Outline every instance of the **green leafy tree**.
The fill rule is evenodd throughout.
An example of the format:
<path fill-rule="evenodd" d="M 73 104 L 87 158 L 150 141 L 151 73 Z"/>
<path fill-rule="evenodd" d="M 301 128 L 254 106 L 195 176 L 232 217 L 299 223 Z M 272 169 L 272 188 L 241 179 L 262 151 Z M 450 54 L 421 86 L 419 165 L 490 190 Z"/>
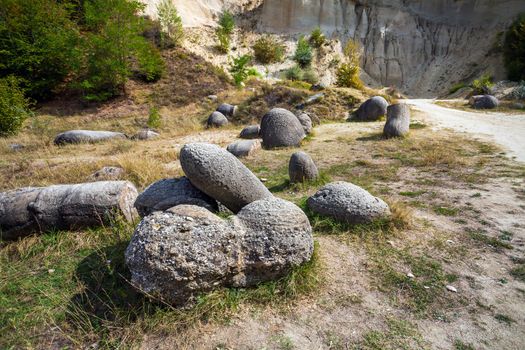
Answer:
<path fill-rule="evenodd" d="M 149 115 L 147 123 L 147 127 L 155 129 L 161 127 L 161 116 L 158 108 L 154 106 L 149 109 Z"/>
<path fill-rule="evenodd" d="M 326 42 L 326 38 L 320 28 L 321 27 L 317 27 L 311 32 L 309 41 L 311 45 L 312 46 L 316 48 L 320 47 Z"/>
<path fill-rule="evenodd" d="M 508 74 L 508 79 L 515 81 L 525 80 L 525 14 L 522 14 L 511 26 L 508 30 L 505 37 L 504 52 L 504 61 Z"/>
<path fill-rule="evenodd" d="M 264 64 L 268 64 L 280 62 L 283 60 L 285 52 L 285 46 L 274 37 L 267 35 L 258 39 L 255 43 L 252 48 L 254 52 L 255 59 L 259 62 Z"/>
<path fill-rule="evenodd" d="M 183 27 L 182 20 L 178 13 L 177 8 L 171 0 L 162 0 L 157 6 L 157 10 L 158 16 L 162 31 L 161 32 L 161 43 L 163 47 L 177 46 L 181 43 L 184 37 L 184 32 Z"/>
<path fill-rule="evenodd" d="M 313 56 L 312 51 L 312 49 L 309 43 L 305 38 L 304 36 L 303 36 L 299 38 L 298 44 L 295 52 L 294 59 L 302 68 L 307 67 L 311 64 Z"/>
<path fill-rule="evenodd" d="M 492 81 L 492 77 L 491 76 L 486 74 L 487 75 L 483 75 L 478 79 L 474 80 L 471 85 L 474 91 L 474 94 L 478 95 L 481 94 L 490 94 L 492 88 L 494 84 Z"/>
<path fill-rule="evenodd" d="M 360 69 L 360 61 L 361 53 L 359 45 L 356 41 L 349 40 L 345 47 L 343 51 L 345 55 L 346 62 L 341 63 L 336 72 L 336 85 L 342 87 L 346 87 L 359 89 L 363 89 L 363 83 L 359 77 Z"/>
<path fill-rule="evenodd" d="M 216 34 L 218 42 L 218 46 L 217 47 L 221 52 L 225 53 L 229 52 L 230 47 L 231 39 L 235 26 L 235 21 L 233 15 L 228 11 L 224 11 L 221 15 L 219 19 L 219 25 L 216 30 Z"/>
<path fill-rule="evenodd" d="M 24 122 L 30 114 L 28 100 L 25 98 L 24 93 L 20 87 L 18 79 L 13 76 L 8 76 L 0 79 L 0 136 L 8 136 L 16 134 L 21 128 Z"/>
<path fill-rule="evenodd" d="M 239 87 L 243 86 L 244 82 L 251 76 L 260 76 L 256 69 L 252 67 L 248 67 L 253 58 L 249 55 L 242 55 L 232 59 L 229 70 L 234 80 L 235 84 Z"/>

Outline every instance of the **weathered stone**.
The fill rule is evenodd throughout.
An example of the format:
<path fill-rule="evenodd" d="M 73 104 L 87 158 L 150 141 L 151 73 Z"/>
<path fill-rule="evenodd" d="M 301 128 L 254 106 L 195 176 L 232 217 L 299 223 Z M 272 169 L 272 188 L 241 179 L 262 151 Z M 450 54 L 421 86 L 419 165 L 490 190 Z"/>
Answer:
<path fill-rule="evenodd" d="M 253 126 L 248 126 L 243 129 L 240 134 L 240 138 L 247 139 L 255 139 L 260 137 L 260 126 L 258 125 L 251 125 Z"/>
<path fill-rule="evenodd" d="M 17 152 L 22 151 L 25 147 L 24 145 L 16 143 L 12 144 L 9 144 L 9 148 L 14 152 Z"/>
<path fill-rule="evenodd" d="M 272 196 L 268 190 L 252 172 L 234 156 L 225 150 L 215 145 L 203 143 L 186 144 L 182 149 L 180 155 L 180 160 L 182 168 L 193 185 L 202 191 L 223 204 L 235 213 L 251 202 L 268 197 Z"/>
<path fill-rule="evenodd" d="M 236 115 L 237 111 L 237 106 L 234 106 L 226 103 L 222 103 L 217 109 L 217 111 L 228 117 L 233 117 Z"/>
<path fill-rule="evenodd" d="M 300 104 L 295 107 L 298 109 L 303 109 L 307 106 L 318 103 L 324 98 L 325 94 L 323 93 L 317 93 L 307 98 L 305 102 Z"/>
<path fill-rule="evenodd" d="M 304 131 L 306 134 L 310 134 L 313 128 L 312 123 L 312 121 L 309 115 L 305 113 L 300 113 L 297 117 L 302 126 Z"/>
<path fill-rule="evenodd" d="M 491 95 L 478 95 L 476 96 L 472 96 L 469 101 L 469 103 L 473 108 L 478 109 L 493 109 L 499 106 L 499 102 L 497 98 Z"/>
<path fill-rule="evenodd" d="M 137 228 L 126 251 L 126 261 L 132 275 L 132 283 L 142 291 L 159 298 L 168 303 L 179 306 L 191 304 L 198 295 L 222 287 L 250 287 L 262 282 L 282 277 L 294 267 L 308 261 L 313 253 L 312 230 L 307 217 L 298 207 L 291 203 L 274 197 L 270 197 L 250 204 L 241 210 L 238 215 L 224 220 L 203 208 L 195 206 L 181 205 L 164 212 L 156 212 L 144 218 Z"/>
<path fill-rule="evenodd" d="M 137 214 L 133 206 L 138 193 L 135 187 L 128 181 L 105 181 L 72 185 L 58 185 L 42 188 L 26 188 L 0 193 L 0 231 L 3 239 L 12 239 L 25 236 L 35 232 L 41 232 L 52 229 L 76 229 L 100 226 L 104 224 L 110 224 L 116 215 L 121 215 L 130 222 L 136 218 Z"/>
<path fill-rule="evenodd" d="M 54 143 L 57 145 L 69 144 L 88 143 L 93 143 L 115 139 L 126 139 L 127 137 L 125 134 L 117 132 L 105 131 L 78 130 L 77 130 L 72 130 L 61 133 L 55 138 Z"/>
<path fill-rule="evenodd" d="M 291 183 L 301 183 L 307 181 L 315 180 L 319 175 L 318 170 L 313 160 L 307 153 L 301 151 L 299 152 L 295 152 L 291 157 L 289 163 L 289 175 Z"/>
<path fill-rule="evenodd" d="M 358 109 L 355 113 L 355 119 L 362 121 L 376 121 L 387 114 L 388 103 L 383 97 L 379 96 L 374 96 L 363 103 Z"/>
<path fill-rule="evenodd" d="M 215 111 L 209 117 L 207 121 L 207 127 L 221 127 L 227 125 L 229 122 L 225 115 L 224 116 L 221 112 Z"/>
<path fill-rule="evenodd" d="M 156 182 L 147 187 L 137 198 L 134 205 L 141 217 L 146 216 L 156 211 L 163 211 L 181 204 L 200 206 L 214 212 L 218 210 L 218 206 L 216 201 L 192 185 L 186 177 L 171 179 L 164 179 Z"/>
<path fill-rule="evenodd" d="M 396 104 L 388 107 L 387 120 L 385 124 L 383 132 L 384 136 L 388 138 L 393 137 L 400 137 L 404 136 L 409 132 L 410 124 L 410 109 L 408 105 L 404 104 Z"/>
<path fill-rule="evenodd" d="M 117 180 L 119 179 L 124 175 L 125 171 L 123 168 L 110 166 L 108 167 L 104 167 L 96 172 L 90 176 L 90 180 L 97 181 Z"/>
<path fill-rule="evenodd" d="M 237 141 L 231 144 L 227 147 L 227 151 L 231 153 L 238 158 L 250 156 L 254 153 L 261 148 L 261 142 L 258 140 L 240 140 L 242 141 Z"/>
<path fill-rule="evenodd" d="M 378 219 L 386 218 L 390 216 L 390 211 L 388 206 L 385 202 L 378 198 L 373 196 L 365 190 L 353 184 L 345 182 L 334 182 L 323 187 L 311 197 L 307 201 L 308 207 L 313 211 L 321 215 L 331 217 L 338 221 L 350 224 L 370 223 Z"/>
<path fill-rule="evenodd" d="M 280 108 L 274 108 L 263 117 L 261 123 L 261 134 L 263 141 L 264 148 L 287 147 L 298 147 L 305 136 L 304 129 L 296 116 L 288 110 Z"/>
<path fill-rule="evenodd" d="M 137 140 L 149 140 L 157 137 L 161 135 L 160 134 L 152 130 L 148 129 L 144 129 L 140 131 L 137 134 L 132 137 L 132 139 Z"/>
<path fill-rule="evenodd" d="M 208 99 L 213 102 L 217 101 L 218 100 L 218 96 L 216 95 L 208 95 L 207 98 Z"/>

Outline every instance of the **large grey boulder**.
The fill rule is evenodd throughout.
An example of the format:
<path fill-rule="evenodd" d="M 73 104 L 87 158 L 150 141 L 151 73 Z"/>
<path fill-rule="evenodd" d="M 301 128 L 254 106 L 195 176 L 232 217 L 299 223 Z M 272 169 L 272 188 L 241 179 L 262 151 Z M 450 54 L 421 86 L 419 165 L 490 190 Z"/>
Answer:
<path fill-rule="evenodd" d="M 261 144 L 259 140 L 240 140 L 242 141 L 237 141 L 227 146 L 227 151 L 239 158 L 253 155 L 255 152 L 261 148 Z"/>
<path fill-rule="evenodd" d="M 307 153 L 301 151 L 299 152 L 295 152 L 291 157 L 289 163 L 289 175 L 291 183 L 302 183 L 302 182 L 315 180 L 319 175 L 318 170 L 313 160 Z"/>
<path fill-rule="evenodd" d="M 200 206 L 214 212 L 218 210 L 218 206 L 216 201 L 192 185 L 188 178 L 182 176 L 181 178 L 163 179 L 152 184 L 145 189 L 137 198 L 134 205 L 141 217 L 146 216 L 156 211 L 163 211 L 176 206 L 184 204 Z"/>
<path fill-rule="evenodd" d="M 298 147 L 305 136 L 304 130 L 299 120 L 294 114 L 287 110 L 282 108 L 274 108 L 263 117 L 261 123 L 261 134 L 263 141 L 264 148 L 289 147 Z"/>
<path fill-rule="evenodd" d="M 384 136 L 388 138 L 395 137 L 400 137 L 404 136 L 409 132 L 410 124 L 410 109 L 408 105 L 404 104 L 396 104 L 388 107 L 387 118 L 384 128 L 383 132 Z"/>
<path fill-rule="evenodd" d="M 180 161 L 183 170 L 193 185 L 205 193 L 223 204 L 235 214 L 245 206 L 254 201 L 273 196 L 254 174 L 232 154 L 221 148 L 215 145 L 204 143 L 193 143 L 184 145 L 180 153 Z"/>
<path fill-rule="evenodd" d="M 368 192 L 360 187 L 350 183 L 344 182 L 335 182 L 324 186 L 306 201 L 308 206 L 312 211 L 321 215 L 331 217 L 335 220 L 349 224 L 355 224 L 370 223 L 376 220 L 386 218 L 390 216 L 390 210 L 387 204 L 382 200 L 373 196 Z"/>
<path fill-rule="evenodd" d="M 93 143 L 115 139 L 126 139 L 127 137 L 125 134 L 117 132 L 105 131 L 79 130 L 72 130 L 61 133 L 55 138 L 54 143 L 57 145 L 71 144 L 86 143 Z"/>
<path fill-rule="evenodd" d="M 240 134 L 240 138 L 247 139 L 255 139 L 260 137 L 260 125 L 250 125 L 252 126 L 248 126 L 243 129 Z"/>
<path fill-rule="evenodd" d="M 305 113 L 300 113 L 297 117 L 297 118 L 301 124 L 305 133 L 306 134 L 310 134 L 313 128 L 313 126 L 312 121 L 309 115 Z"/>
<path fill-rule="evenodd" d="M 137 140 L 150 140 L 156 138 L 160 136 L 160 134 L 150 129 L 143 129 L 133 136 L 132 135 L 132 139 Z"/>
<path fill-rule="evenodd" d="M 310 260 L 313 252 L 313 243 L 312 230 L 307 217 L 300 208 L 289 202 L 273 197 L 250 203 L 234 217 L 222 219 L 205 209 L 198 206 L 180 205 L 163 212 L 156 212 L 144 218 L 135 231 L 125 254 L 126 262 L 131 272 L 133 284 L 142 291 L 161 299 L 167 303 L 178 306 L 185 306 L 194 302 L 197 296 L 221 287 L 248 287 L 284 276 L 293 268 Z"/>
<path fill-rule="evenodd" d="M 111 224 L 117 215 L 131 222 L 138 216 L 133 204 L 138 194 L 134 185 L 126 181 L 103 181 L 98 182 L 69 185 L 57 185 L 41 188 L 26 188 L 0 193 L 0 235 L 5 239 L 13 239 L 37 232 L 42 232 L 53 229 L 78 229 L 88 227 L 93 227 Z"/>
<path fill-rule="evenodd" d="M 387 114 L 388 102 L 383 97 L 379 96 L 374 96 L 363 103 L 358 109 L 355 114 L 355 119 L 362 121 L 376 121 Z"/>
<path fill-rule="evenodd" d="M 234 117 L 236 115 L 237 111 L 237 106 L 231 105 L 226 103 L 222 103 L 216 110 L 226 116 L 230 117 Z"/>
<path fill-rule="evenodd" d="M 209 128 L 216 127 L 218 128 L 227 125 L 229 122 L 225 115 L 217 111 L 214 111 L 209 117 L 207 121 L 207 127 Z"/>
<path fill-rule="evenodd" d="M 469 101 L 469 103 L 473 108 L 478 109 L 493 109 L 499 106 L 499 101 L 495 96 L 489 95 L 478 95 L 476 96 L 472 96 Z"/>

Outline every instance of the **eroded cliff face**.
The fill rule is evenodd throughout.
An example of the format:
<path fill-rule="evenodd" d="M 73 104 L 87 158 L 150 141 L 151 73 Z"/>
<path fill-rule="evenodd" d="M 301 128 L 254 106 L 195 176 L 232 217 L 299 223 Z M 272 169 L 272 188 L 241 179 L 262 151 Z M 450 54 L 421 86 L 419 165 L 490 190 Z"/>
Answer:
<path fill-rule="evenodd" d="M 441 93 L 457 81 L 473 78 L 486 71 L 500 78 L 505 77 L 497 47 L 501 40 L 500 36 L 517 14 L 525 10 L 525 0 L 368 0 L 265 0 L 259 25 L 260 30 L 287 34 L 308 33 L 316 26 L 320 26 L 326 34 L 346 40 L 353 37 L 362 43 L 364 52 L 362 65 L 366 73 L 380 84 L 397 86 L 409 93 L 420 96 Z"/>

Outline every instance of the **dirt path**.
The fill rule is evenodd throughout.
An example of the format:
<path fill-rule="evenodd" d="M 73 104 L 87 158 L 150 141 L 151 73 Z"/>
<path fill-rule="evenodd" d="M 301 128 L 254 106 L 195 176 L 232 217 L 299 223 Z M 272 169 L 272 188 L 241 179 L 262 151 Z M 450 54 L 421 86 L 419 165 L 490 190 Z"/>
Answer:
<path fill-rule="evenodd" d="M 503 113 L 485 112 L 470 112 L 447 108 L 433 104 L 434 100 L 420 99 L 406 100 L 405 102 L 426 113 L 426 117 L 438 127 L 449 128 L 456 130 L 484 136 L 502 146 L 508 151 L 511 156 L 515 156 L 518 161 L 525 162 L 525 114 L 517 115 L 508 115 Z"/>

